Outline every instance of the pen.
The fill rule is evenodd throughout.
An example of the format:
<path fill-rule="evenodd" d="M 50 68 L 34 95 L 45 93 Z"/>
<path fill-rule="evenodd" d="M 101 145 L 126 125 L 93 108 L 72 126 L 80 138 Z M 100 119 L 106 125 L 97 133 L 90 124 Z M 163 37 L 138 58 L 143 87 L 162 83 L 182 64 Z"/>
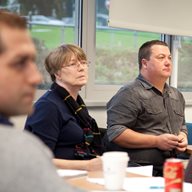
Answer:
<path fill-rule="evenodd" d="M 148 188 L 153 189 L 164 189 L 164 186 L 151 186 Z"/>

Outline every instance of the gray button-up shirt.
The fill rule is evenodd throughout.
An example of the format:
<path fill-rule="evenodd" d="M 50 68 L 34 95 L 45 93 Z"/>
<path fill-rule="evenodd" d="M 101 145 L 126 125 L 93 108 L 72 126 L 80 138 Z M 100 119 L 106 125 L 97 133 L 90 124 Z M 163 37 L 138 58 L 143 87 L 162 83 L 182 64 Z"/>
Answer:
<path fill-rule="evenodd" d="M 111 141 L 125 130 L 128 128 L 140 133 L 155 135 L 158 135 L 166 133 L 177 134 L 181 131 L 187 134 L 187 129 L 185 123 L 184 113 L 185 103 L 184 99 L 181 93 L 176 89 L 165 84 L 164 92 L 162 93 L 145 80 L 140 74 L 137 79 L 121 88 L 112 98 L 107 105 L 107 125 L 108 123 L 107 134 L 110 142 Z M 164 162 L 165 158 L 171 156 L 169 152 L 162 151 L 156 148 L 152 149 L 125 149 L 129 154 L 131 160 L 138 163 L 150 163 L 160 165 Z"/>

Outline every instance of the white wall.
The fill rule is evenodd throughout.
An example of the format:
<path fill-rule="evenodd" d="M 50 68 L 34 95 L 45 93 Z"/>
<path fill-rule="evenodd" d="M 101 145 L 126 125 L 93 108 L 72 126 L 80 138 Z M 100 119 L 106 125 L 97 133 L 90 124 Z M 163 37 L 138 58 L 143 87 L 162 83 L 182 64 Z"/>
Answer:
<path fill-rule="evenodd" d="M 99 127 L 101 128 L 105 128 L 107 127 L 106 122 L 107 118 L 106 109 L 105 107 L 96 107 L 98 108 L 90 107 L 92 108 L 88 108 L 90 115 L 96 120 Z"/>
<path fill-rule="evenodd" d="M 11 120 L 14 124 L 16 127 L 16 128 L 23 129 L 24 127 L 25 122 L 26 118 L 26 116 L 19 116 L 17 117 L 12 117 Z"/>
<path fill-rule="evenodd" d="M 88 109 L 91 116 L 95 118 L 97 122 L 99 127 L 104 128 L 106 128 L 107 127 L 106 122 L 107 117 L 106 112 L 106 107 L 89 107 Z M 10 119 L 15 123 L 16 127 L 21 128 L 19 129 L 23 129 L 26 118 L 26 116 L 18 116 L 20 117 L 15 117 Z M 192 122 L 192 106 L 190 105 L 191 106 L 187 106 L 185 112 L 186 118 L 186 122 Z"/>

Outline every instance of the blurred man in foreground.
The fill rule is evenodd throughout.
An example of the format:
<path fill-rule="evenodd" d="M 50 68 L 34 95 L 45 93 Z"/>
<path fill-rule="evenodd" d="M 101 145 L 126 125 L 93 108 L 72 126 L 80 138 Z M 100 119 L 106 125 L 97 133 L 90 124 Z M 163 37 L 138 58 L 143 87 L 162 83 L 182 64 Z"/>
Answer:
<path fill-rule="evenodd" d="M 0 191 L 4 192 L 64 192 L 81 191 L 71 187 L 57 175 L 56 170 L 52 162 L 52 154 L 37 138 L 27 133 L 14 129 L 12 124 L 8 118 L 12 116 L 27 114 L 32 112 L 32 106 L 36 87 L 41 81 L 41 76 L 38 71 L 35 61 L 36 57 L 36 53 L 34 45 L 28 33 L 25 20 L 19 16 L 0 9 L 0 174 Z"/>

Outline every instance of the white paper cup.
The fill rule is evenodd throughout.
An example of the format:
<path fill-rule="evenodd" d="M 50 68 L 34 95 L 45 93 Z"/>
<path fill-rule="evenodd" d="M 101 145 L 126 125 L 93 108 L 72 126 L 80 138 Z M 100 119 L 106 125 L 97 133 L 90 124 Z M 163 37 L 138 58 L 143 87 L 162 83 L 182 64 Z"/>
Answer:
<path fill-rule="evenodd" d="M 124 180 L 126 173 L 126 168 L 128 164 L 129 158 L 127 152 L 111 151 L 113 152 L 105 152 L 102 157 L 103 165 L 103 169 L 105 188 L 108 190 L 121 190 L 123 186 Z"/>

